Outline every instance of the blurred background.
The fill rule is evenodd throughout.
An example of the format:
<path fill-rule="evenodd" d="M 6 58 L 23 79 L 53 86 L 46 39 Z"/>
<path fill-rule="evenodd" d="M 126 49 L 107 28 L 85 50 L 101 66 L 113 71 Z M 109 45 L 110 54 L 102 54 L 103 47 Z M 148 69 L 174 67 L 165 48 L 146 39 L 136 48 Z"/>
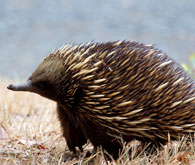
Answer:
<path fill-rule="evenodd" d="M 153 0 L 92 0 L 40 0 L 0 0 L 0 75 L 6 77 L 17 79 L 26 79 L 41 61 L 46 56 L 55 48 L 59 47 L 66 43 L 78 43 L 92 41 L 98 42 L 116 40 L 128 40 L 141 42 L 147 44 L 155 44 L 157 48 L 161 49 L 170 56 L 180 63 L 188 63 L 188 58 L 191 53 L 195 52 L 195 0 L 165 0 L 161 1 Z"/>

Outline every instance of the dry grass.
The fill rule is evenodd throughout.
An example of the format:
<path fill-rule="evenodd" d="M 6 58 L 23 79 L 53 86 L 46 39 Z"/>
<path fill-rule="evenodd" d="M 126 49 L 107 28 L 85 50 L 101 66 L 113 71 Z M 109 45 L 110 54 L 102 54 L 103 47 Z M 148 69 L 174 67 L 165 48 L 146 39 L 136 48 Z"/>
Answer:
<path fill-rule="evenodd" d="M 105 157 L 101 149 L 94 155 L 87 157 L 85 155 L 92 150 L 92 146 L 88 144 L 84 147 L 85 152 L 81 154 L 76 158 L 69 159 L 73 156 L 68 150 L 64 139 L 61 134 L 60 125 L 55 112 L 55 103 L 37 95 L 23 92 L 15 92 L 9 91 L 5 88 L 10 82 L 0 78 L 1 83 L 0 84 L 0 164 L 134 164 L 132 165 L 141 164 L 195 164 L 195 142 L 193 141 L 187 142 L 184 137 L 178 142 L 164 147 L 164 149 L 153 154 L 147 154 L 144 151 L 136 156 L 137 150 L 136 146 L 130 148 L 131 144 L 124 145 L 124 149 L 117 161 L 105 161 Z M 64 161 L 64 152 L 68 160 Z M 129 150 L 133 150 L 129 156 Z"/>

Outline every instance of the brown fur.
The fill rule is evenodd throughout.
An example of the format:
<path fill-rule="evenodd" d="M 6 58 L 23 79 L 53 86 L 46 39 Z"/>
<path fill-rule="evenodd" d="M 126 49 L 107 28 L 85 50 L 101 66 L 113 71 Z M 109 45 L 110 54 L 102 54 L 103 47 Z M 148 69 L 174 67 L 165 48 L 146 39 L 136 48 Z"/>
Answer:
<path fill-rule="evenodd" d="M 82 152 L 82 147 L 87 141 L 87 140 L 83 134 L 79 125 L 74 120 L 73 122 L 71 118 L 65 109 L 67 109 L 65 106 L 63 109 L 63 105 L 57 104 L 57 108 L 58 116 L 62 126 L 63 132 L 63 134 L 67 142 L 68 148 L 75 153 L 76 153 L 76 151 L 75 147 L 79 147 L 79 148 Z"/>
<path fill-rule="evenodd" d="M 93 43 L 71 46 L 66 46 L 54 52 L 43 61 L 29 79 L 36 88 L 41 89 L 34 92 L 57 102 L 58 107 L 57 109 L 59 118 L 69 149 L 75 152 L 75 147 L 79 147 L 82 151 L 82 147 L 86 142 L 88 138 L 95 147 L 101 146 L 116 157 L 121 146 L 119 140 L 115 137 L 121 137 L 126 141 L 130 141 L 133 139 L 137 139 L 145 143 L 150 142 L 155 145 L 159 145 L 166 142 L 168 133 L 170 134 L 172 139 L 177 139 L 178 135 L 182 135 L 195 132 L 195 86 L 194 82 L 181 66 L 172 59 L 152 46 L 148 46 L 134 42 L 121 41 L 123 42 Z"/>

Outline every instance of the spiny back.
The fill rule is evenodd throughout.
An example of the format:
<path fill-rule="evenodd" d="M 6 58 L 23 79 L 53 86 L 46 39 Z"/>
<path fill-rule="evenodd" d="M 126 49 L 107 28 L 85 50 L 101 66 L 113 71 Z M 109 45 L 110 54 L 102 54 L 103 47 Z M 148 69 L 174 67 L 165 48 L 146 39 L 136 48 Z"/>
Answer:
<path fill-rule="evenodd" d="M 134 42 L 118 41 L 120 42 L 94 43 L 84 44 L 71 46 L 67 45 L 55 51 L 43 61 L 40 67 L 43 67 L 45 63 L 47 67 L 51 64 L 49 69 L 52 74 L 48 77 L 55 77 L 56 81 L 66 81 L 65 86 L 60 88 L 66 91 L 66 97 L 64 100 L 69 107 L 77 106 L 78 115 L 81 120 L 89 120 L 93 122 L 97 125 L 101 125 L 113 131 L 127 135 L 133 132 L 139 132 L 141 136 L 146 136 L 152 139 L 156 136 L 166 138 L 167 132 L 194 132 L 195 128 L 195 87 L 194 82 L 179 64 L 159 50 L 150 45 L 145 45 Z M 79 87 L 80 94 L 75 103 L 75 94 Z M 165 132 L 159 133 L 158 129 L 165 129 Z M 57 71 L 61 73 L 58 77 Z M 62 74 L 66 79 L 62 78 Z"/>

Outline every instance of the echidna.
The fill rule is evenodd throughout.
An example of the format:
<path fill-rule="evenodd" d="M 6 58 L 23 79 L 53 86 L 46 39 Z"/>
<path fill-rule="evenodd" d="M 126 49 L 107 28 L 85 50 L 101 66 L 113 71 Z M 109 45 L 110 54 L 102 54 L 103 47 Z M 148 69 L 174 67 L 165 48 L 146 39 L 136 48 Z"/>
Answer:
<path fill-rule="evenodd" d="M 81 151 L 83 146 L 86 142 L 88 138 L 95 147 L 100 146 L 116 157 L 121 146 L 119 140 L 115 137 L 122 137 L 126 142 L 136 139 L 144 143 L 150 142 L 155 145 L 164 144 L 167 140 L 167 135 L 170 134 L 172 139 L 176 139 L 178 135 L 182 135 L 195 132 L 195 84 L 191 77 L 183 70 L 183 68 L 172 59 L 151 45 L 146 45 L 135 42 L 123 41 L 117 41 L 115 42 L 79 44 L 77 45 L 67 45 L 53 52 L 47 57 L 43 61 L 38 67 L 25 84 L 17 86 L 9 85 L 8 88 L 15 91 L 27 91 L 36 93 L 57 102 L 57 110 L 59 119 L 63 130 L 63 134 L 66 139 L 69 149 L 76 153 L 75 147 L 79 147 Z"/>

